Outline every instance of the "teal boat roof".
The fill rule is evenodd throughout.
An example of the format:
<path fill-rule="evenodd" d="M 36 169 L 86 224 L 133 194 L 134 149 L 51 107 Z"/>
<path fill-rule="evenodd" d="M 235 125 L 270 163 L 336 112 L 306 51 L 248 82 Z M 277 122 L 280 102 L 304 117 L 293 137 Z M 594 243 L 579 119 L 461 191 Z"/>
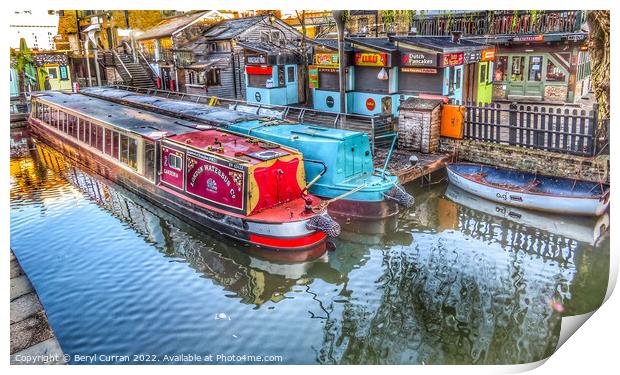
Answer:
<path fill-rule="evenodd" d="M 270 122 L 252 121 L 254 122 L 244 122 L 231 125 L 231 130 L 237 127 L 247 129 L 250 134 L 258 133 L 265 134 L 270 134 L 275 136 L 294 137 L 303 140 L 320 139 L 324 141 L 328 140 L 339 141 L 350 138 L 358 137 L 364 135 L 364 133 L 340 129 L 336 129 L 302 123 L 279 123 L 278 126 L 270 126 Z"/>

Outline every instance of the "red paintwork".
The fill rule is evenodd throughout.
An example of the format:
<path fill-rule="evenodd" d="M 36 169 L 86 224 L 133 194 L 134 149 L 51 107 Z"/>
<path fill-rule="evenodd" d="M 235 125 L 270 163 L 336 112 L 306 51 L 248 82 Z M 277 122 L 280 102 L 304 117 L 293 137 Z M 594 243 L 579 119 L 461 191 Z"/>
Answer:
<path fill-rule="evenodd" d="M 161 180 L 168 184 L 176 187 L 183 190 L 183 167 L 185 164 L 183 158 L 183 153 L 166 147 L 162 146 L 161 150 L 162 156 L 162 169 Z M 180 157 L 182 161 L 181 166 L 181 170 L 176 169 L 169 166 L 169 154 L 175 154 Z"/>
<path fill-rule="evenodd" d="M 290 238 L 284 238 L 266 237 L 254 234 L 250 234 L 250 241 L 254 243 L 271 247 L 282 248 L 295 248 L 315 245 L 325 240 L 326 234 L 322 232 L 315 232 L 307 236 L 289 239 Z"/>
<path fill-rule="evenodd" d="M 232 158 L 237 158 L 240 156 L 244 156 L 248 158 L 247 162 L 253 165 L 263 161 L 250 157 L 246 155 L 252 153 L 266 150 L 266 148 L 261 147 L 259 143 L 253 143 L 248 141 L 252 138 L 216 129 L 209 129 L 196 131 L 170 137 L 168 139 L 197 148 L 209 151 L 217 155 L 221 155 Z M 277 151 L 286 154 L 291 154 L 291 152 L 281 147 L 277 147 L 269 150 Z"/>
<path fill-rule="evenodd" d="M 244 209 L 244 187 L 245 171 L 236 169 L 194 157 L 188 154 L 187 161 L 186 191 L 190 194 L 192 194 L 220 204 L 242 210 Z"/>
<path fill-rule="evenodd" d="M 257 213 L 280 203 L 284 203 L 301 197 L 302 190 L 297 180 L 297 171 L 300 160 L 296 158 L 287 162 L 278 159 L 271 167 L 262 167 L 254 169 L 254 177 L 258 186 L 259 200 L 252 213 Z"/>
<path fill-rule="evenodd" d="M 246 66 L 246 73 L 248 74 L 261 75 L 272 75 L 272 67 L 270 66 L 262 67 L 264 66 Z"/>

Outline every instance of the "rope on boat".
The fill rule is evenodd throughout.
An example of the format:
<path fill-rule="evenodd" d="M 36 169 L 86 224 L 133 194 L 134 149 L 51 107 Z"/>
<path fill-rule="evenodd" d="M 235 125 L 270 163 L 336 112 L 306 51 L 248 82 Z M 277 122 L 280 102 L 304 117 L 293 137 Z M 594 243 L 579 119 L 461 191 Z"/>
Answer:
<path fill-rule="evenodd" d="M 327 214 L 325 212 L 324 214 L 316 215 L 306 222 L 306 228 L 310 230 L 315 230 L 320 231 L 326 234 L 329 238 L 334 238 L 340 235 L 341 229 L 340 225 Z"/>
<path fill-rule="evenodd" d="M 400 205 L 406 208 L 410 208 L 414 206 L 415 201 L 414 197 L 405 191 L 403 187 L 398 184 L 396 184 L 390 189 L 386 193 L 382 193 L 385 198 L 396 202 Z"/>
<path fill-rule="evenodd" d="M 318 206 L 313 207 L 312 210 L 315 213 L 319 213 L 324 211 L 328 206 L 330 204 L 338 200 L 345 198 L 345 197 L 363 189 L 367 187 L 367 183 L 365 183 L 355 188 L 336 197 L 328 200 L 321 201 Z"/>

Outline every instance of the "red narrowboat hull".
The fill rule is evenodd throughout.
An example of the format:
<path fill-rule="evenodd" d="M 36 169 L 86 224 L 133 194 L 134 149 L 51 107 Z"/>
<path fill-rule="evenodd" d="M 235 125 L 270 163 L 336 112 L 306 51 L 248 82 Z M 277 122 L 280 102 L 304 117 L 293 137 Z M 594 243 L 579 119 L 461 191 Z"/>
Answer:
<path fill-rule="evenodd" d="M 143 197 L 152 203 L 182 218 L 190 221 L 193 225 L 210 230 L 261 249 L 278 250 L 278 252 L 307 252 L 308 255 L 295 255 L 290 258 L 306 260 L 321 255 L 325 250 L 326 233 L 309 229 L 305 225 L 310 220 L 283 221 L 293 205 L 300 209 L 299 202 L 286 205 L 279 210 L 275 208 L 273 213 L 265 211 L 255 217 L 233 214 L 191 199 L 169 188 L 156 184 L 107 158 L 77 143 L 72 139 L 34 118 L 30 118 L 29 122 L 33 134 L 63 154 L 92 171 L 120 185 L 134 193 Z"/>

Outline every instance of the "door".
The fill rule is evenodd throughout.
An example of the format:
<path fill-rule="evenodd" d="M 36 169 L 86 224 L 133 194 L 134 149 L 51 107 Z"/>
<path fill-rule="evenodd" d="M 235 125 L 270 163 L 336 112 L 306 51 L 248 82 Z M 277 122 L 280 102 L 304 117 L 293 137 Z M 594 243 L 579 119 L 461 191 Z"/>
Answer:
<path fill-rule="evenodd" d="M 463 99 L 463 65 L 456 66 L 449 67 L 449 97 L 454 104 L 461 104 Z"/>
<path fill-rule="evenodd" d="M 299 102 L 298 83 L 298 74 L 297 70 L 296 65 L 285 65 L 285 75 L 286 97 L 286 104 L 295 104 Z"/>
<path fill-rule="evenodd" d="M 509 74 L 507 78 L 509 80 L 508 91 L 508 96 L 525 96 L 526 65 L 526 60 L 525 56 L 511 56 L 510 61 Z"/>
<path fill-rule="evenodd" d="M 543 71 L 543 55 L 536 55 L 534 56 L 529 56 L 528 61 L 527 79 L 525 85 L 524 92 L 525 96 L 543 97 L 543 83 L 542 79 Z"/>
<path fill-rule="evenodd" d="M 473 63 L 464 65 L 463 95 L 462 99 L 463 103 L 476 102 L 477 92 L 477 64 Z"/>
<path fill-rule="evenodd" d="M 485 104 L 491 103 L 492 99 L 492 62 L 480 62 L 478 67 L 477 84 L 478 86 L 476 102 L 478 103 Z"/>
<path fill-rule="evenodd" d="M 161 68 L 161 72 L 162 88 L 164 90 L 169 90 L 170 88 L 171 73 L 169 68 Z"/>

